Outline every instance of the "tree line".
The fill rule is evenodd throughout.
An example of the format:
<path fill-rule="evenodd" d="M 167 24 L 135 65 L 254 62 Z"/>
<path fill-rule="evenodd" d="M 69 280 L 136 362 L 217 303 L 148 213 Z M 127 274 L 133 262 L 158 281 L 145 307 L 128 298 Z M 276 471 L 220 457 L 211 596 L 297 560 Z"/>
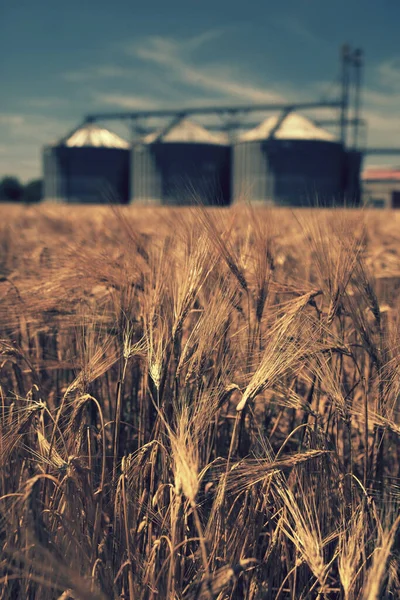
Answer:
<path fill-rule="evenodd" d="M 40 179 L 34 179 L 25 184 L 22 183 L 17 177 L 11 176 L 5 176 L 0 181 L 0 202 L 22 202 L 31 203 L 40 202 L 42 198 L 42 193 L 43 181 Z"/>

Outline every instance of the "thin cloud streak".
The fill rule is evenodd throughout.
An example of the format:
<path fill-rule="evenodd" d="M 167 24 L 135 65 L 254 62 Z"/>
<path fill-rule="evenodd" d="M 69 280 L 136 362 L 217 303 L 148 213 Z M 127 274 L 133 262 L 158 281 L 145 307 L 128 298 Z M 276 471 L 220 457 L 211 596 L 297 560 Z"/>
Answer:
<path fill-rule="evenodd" d="M 275 17 L 272 22 L 280 28 L 291 35 L 308 44 L 308 45 L 320 47 L 322 45 L 320 44 L 327 45 L 326 41 L 320 36 L 311 31 L 304 23 L 297 18 L 291 15 L 285 15 L 285 17 Z"/>
<path fill-rule="evenodd" d="M 53 97 L 48 97 L 44 98 L 30 98 L 25 100 L 24 105 L 34 108 L 43 109 L 50 109 L 64 107 L 68 104 L 67 100 L 65 98 Z"/>
<path fill-rule="evenodd" d="M 102 65 L 100 66 L 94 66 L 66 72 L 61 75 L 63 79 L 71 83 L 77 83 L 97 80 L 116 79 L 130 79 L 135 75 L 135 71 L 133 69 L 125 68 L 115 65 Z"/>
<path fill-rule="evenodd" d="M 162 105 L 157 101 L 150 97 L 144 97 L 132 95 L 127 95 L 115 93 L 99 93 L 94 95 L 96 102 L 100 104 L 115 106 L 122 109 L 133 110 L 148 110 L 161 108 Z"/>
<path fill-rule="evenodd" d="M 64 121 L 60 119 L 50 118 L 46 115 L 18 114 L 0 113 L 0 134 L 8 134 L 13 139 L 23 140 L 26 142 L 41 142 L 45 143 L 47 138 L 58 134 L 61 135 L 65 128 L 71 126 L 71 122 Z"/>
<path fill-rule="evenodd" d="M 7 149 L 7 154 L 2 153 L 1 170 L 3 175 L 15 175 L 25 182 L 31 179 L 41 177 L 42 151 L 43 146 L 56 141 L 74 124 L 60 119 L 50 118 L 45 115 L 39 115 L 19 113 L 0 113 L 0 137 Z"/>
<path fill-rule="evenodd" d="M 142 43 L 128 49 L 129 54 L 144 61 L 166 69 L 165 78 L 171 78 L 176 82 L 184 86 L 199 89 L 207 93 L 211 92 L 228 97 L 250 102 L 280 102 L 286 100 L 282 94 L 245 81 L 241 73 L 232 73 L 232 67 L 225 65 L 199 66 L 187 61 L 187 49 L 191 47 L 191 40 L 179 42 L 170 38 L 155 37 L 153 36 L 142 41 Z M 201 43 L 198 39 L 195 46 L 198 50 L 207 38 L 202 38 Z"/>
<path fill-rule="evenodd" d="M 384 61 L 378 65 L 375 69 L 377 76 L 377 78 L 381 86 L 386 87 L 388 90 L 400 92 L 400 57 L 396 56 Z"/>

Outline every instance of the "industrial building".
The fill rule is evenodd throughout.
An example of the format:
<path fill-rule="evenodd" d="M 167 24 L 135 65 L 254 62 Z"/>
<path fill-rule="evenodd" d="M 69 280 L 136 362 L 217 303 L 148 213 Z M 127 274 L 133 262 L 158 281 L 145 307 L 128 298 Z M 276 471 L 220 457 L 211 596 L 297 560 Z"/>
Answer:
<path fill-rule="evenodd" d="M 363 203 L 367 206 L 375 208 L 400 208 L 400 168 L 386 167 L 382 166 L 376 167 L 371 166 L 362 172 L 362 189 Z"/>
<path fill-rule="evenodd" d="M 199 204 L 223 206 L 241 201 L 266 204 L 301 206 L 319 205 L 324 206 L 341 203 L 347 198 L 352 205 L 359 203 L 359 177 L 362 153 L 345 149 L 341 141 L 311 120 L 291 110 L 286 109 L 233 138 L 233 143 L 229 145 L 226 133 L 212 132 L 195 122 L 179 115 L 162 128 L 143 136 L 131 145 L 116 134 L 91 122 L 86 123 L 54 145 L 46 147 L 43 154 L 44 178 L 44 199 L 73 203 L 138 203 L 172 205 Z"/>
<path fill-rule="evenodd" d="M 243 199 L 254 203 L 288 205 L 331 205 L 337 202 L 342 193 L 345 168 L 345 152 L 342 144 L 330 133 L 314 124 L 310 119 L 295 113 L 291 113 L 281 118 L 275 116 L 268 118 L 259 125 L 241 135 L 233 147 L 232 175 L 233 189 L 233 201 L 237 202 Z"/>
<path fill-rule="evenodd" d="M 140 202 L 171 205 L 192 204 L 196 202 L 203 204 L 227 205 L 230 199 L 230 149 L 224 136 L 211 133 L 201 126 L 189 120 L 177 118 L 165 128 L 144 137 L 141 142 L 133 145 L 132 152 L 131 185 L 131 199 L 133 203 Z"/>
<path fill-rule="evenodd" d="M 43 153 L 44 189 L 44 200 L 72 203 L 104 203 L 115 202 L 125 204 L 129 202 L 129 179 L 130 145 L 116 134 L 93 123 L 89 123 L 78 128 L 54 145 L 45 147 Z"/>
<path fill-rule="evenodd" d="M 347 198 L 352 205 L 359 202 L 359 177 L 361 162 L 361 152 L 346 150 L 341 141 L 311 120 L 294 111 L 287 109 L 236 136 L 230 136 L 234 143 L 229 144 L 227 133 L 212 132 L 195 122 L 179 115 L 169 121 L 165 127 L 142 136 L 131 145 L 116 134 L 91 122 L 87 122 L 53 146 L 45 147 L 43 155 L 44 177 L 44 196 L 46 200 L 83 203 L 138 203 L 172 205 L 199 204 L 222 206 L 243 201 L 255 203 L 298 206 L 320 205 L 325 206 L 341 203 Z"/>
<path fill-rule="evenodd" d="M 80 127 L 58 143 L 44 149 L 44 198 L 58 201 L 92 203 L 113 202 L 128 203 L 225 205 L 243 200 L 256 203 L 300 206 L 341 204 L 356 205 L 360 202 L 360 171 L 365 148 L 359 149 L 360 127 L 366 124 L 360 116 L 362 52 L 344 46 L 341 51 L 340 93 L 334 99 L 306 102 L 235 106 L 201 106 L 181 110 L 167 109 L 89 115 Z M 131 128 L 130 143 L 96 123 L 112 120 L 123 122 Z M 316 110 L 334 110 L 335 118 L 316 122 L 301 114 Z M 191 118 L 211 117 L 217 121 L 212 128 L 209 120 L 207 129 Z M 266 113 L 273 115 L 259 123 L 250 123 L 247 119 L 249 114 L 258 114 L 261 120 Z M 335 135 L 323 127 L 337 127 Z"/>

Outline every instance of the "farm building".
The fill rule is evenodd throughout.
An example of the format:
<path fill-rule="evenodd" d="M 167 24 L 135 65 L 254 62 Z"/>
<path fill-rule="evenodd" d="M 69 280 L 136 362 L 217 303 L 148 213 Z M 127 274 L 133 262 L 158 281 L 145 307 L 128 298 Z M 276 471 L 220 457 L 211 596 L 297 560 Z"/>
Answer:
<path fill-rule="evenodd" d="M 295 113 L 290 113 L 282 118 L 275 116 L 268 118 L 255 128 L 242 134 L 233 147 L 232 185 L 233 189 L 233 203 L 242 200 L 265 204 L 294 205 L 331 204 L 343 197 L 343 185 L 346 169 L 346 157 L 342 144 L 337 141 L 332 134 L 319 127 L 307 118 Z"/>
<path fill-rule="evenodd" d="M 303 116 L 292 112 L 283 118 L 271 117 L 256 127 L 241 134 L 231 147 L 225 134 L 212 133 L 200 125 L 179 115 L 162 130 L 148 134 L 131 147 L 129 143 L 114 133 L 91 122 L 87 122 L 54 145 L 45 147 L 43 153 L 44 183 L 44 199 L 70 203 L 146 203 L 166 205 L 181 205 L 197 203 L 223 206 L 243 200 L 257 203 L 295 206 L 319 204 L 323 206 L 348 200 L 351 205 L 358 204 L 360 189 L 359 180 L 361 152 L 346 151 L 333 135 Z"/>
<path fill-rule="evenodd" d="M 111 202 L 128 203 L 129 199 L 129 176 L 130 148 L 129 144 L 116 134 L 93 123 L 89 123 L 77 129 L 54 145 L 45 147 L 43 153 L 44 187 L 44 199 L 48 200 L 75 203 L 107 203 Z"/>
<path fill-rule="evenodd" d="M 400 168 L 386 167 L 370 167 L 364 170 L 362 174 L 362 185 L 363 203 L 368 206 L 378 208 L 400 208 Z"/>
<path fill-rule="evenodd" d="M 132 150 L 131 187 L 131 201 L 135 203 L 174 204 L 181 205 L 199 202 L 205 205 L 227 205 L 230 199 L 230 149 L 223 136 L 211 133 L 201 126 L 189 120 L 178 118 L 161 131 L 147 135 L 139 144 L 135 144 Z"/>

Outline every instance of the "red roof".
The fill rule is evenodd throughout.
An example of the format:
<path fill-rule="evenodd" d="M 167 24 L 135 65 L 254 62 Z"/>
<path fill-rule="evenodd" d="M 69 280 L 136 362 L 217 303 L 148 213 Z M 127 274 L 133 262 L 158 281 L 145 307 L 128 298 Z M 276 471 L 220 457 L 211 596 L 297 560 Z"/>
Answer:
<path fill-rule="evenodd" d="M 364 181 L 381 180 L 400 180 L 400 169 L 394 168 L 386 168 L 372 167 L 364 170 L 362 174 L 362 178 Z"/>

